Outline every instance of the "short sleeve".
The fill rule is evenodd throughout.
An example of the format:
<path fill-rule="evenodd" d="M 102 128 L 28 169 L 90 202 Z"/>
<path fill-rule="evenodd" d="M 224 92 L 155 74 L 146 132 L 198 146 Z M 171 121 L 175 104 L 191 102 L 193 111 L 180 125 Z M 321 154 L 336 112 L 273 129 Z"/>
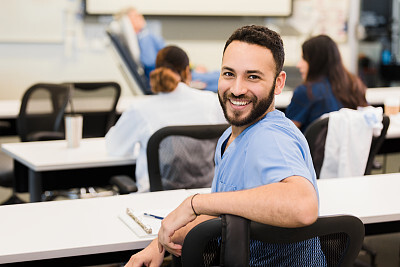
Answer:
<path fill-rule="evenodd" d="M 288 177 L 296 175 L 301 176 L 311 181 L 312 181 L 312 176 L 306 162 L 306 152 L 298 139 L 289 131 L 276 126 L 274 127 L 269 127 L 268 131 L 260 131 L 256 138 L 252 138 L 247 149 L 253 153 L 247 153 L 248 157 L 246 158 L 247 162 L 243 165 L 250 169 L 245 171 L 245 173 L 252 173 L 252 179 L 262 179 L 256 182 L 259 184 L 268 184 L 278 182 Z"/>

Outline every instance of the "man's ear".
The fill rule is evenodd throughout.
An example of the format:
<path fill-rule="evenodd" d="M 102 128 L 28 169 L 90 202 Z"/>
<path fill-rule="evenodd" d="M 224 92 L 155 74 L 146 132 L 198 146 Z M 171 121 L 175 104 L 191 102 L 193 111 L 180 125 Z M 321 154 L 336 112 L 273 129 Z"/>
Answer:
<path fill-rule="evenodd" d="M 275 83 L 274 93 L 275 95 L 279 95 L 282 91 L 285 85 L 286 77 L 286 72 L 282 71 L 281 71 L 277 77 Z"/>

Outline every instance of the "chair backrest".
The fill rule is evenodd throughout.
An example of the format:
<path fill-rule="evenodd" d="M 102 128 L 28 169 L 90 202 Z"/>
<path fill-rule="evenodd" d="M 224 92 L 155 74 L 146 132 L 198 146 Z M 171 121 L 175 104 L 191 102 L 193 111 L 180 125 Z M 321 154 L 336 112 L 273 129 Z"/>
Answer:
<path fill-rule="evenodd" d="M 223 124 L 221 125 L 202 125 L 170 126 L 162 128 L 155 132 L 150 138 L 147 145 L 147 159 L 150 184 L 150 191 L 158 191 L 166 189 L 191 188 L 210 187 L 214 172 L 214 158 L 216 145 L 219 138 L 229 125 Z"/>
<path fill-rule="evenodd" d="M 144 73 L 139 73 L 139 67 L 133 59 L 130 54 L 128 48 L 124 43 L 118 34 L 114 33 L 108 30 L 106 32 L 111 41 L 114 49 L 117 53 L 120 58 L 121 58 L 124 65 L 128 70 L 130 75 L 134 80 L 137 85 L 143 94 L 149 95 L 153 94 L 150 88 L 149 83 Z"/>
<path fill-rule="evenodd" d="M 72 94 L 70 103 L 67 108 L 66 113 L 74 113 L 83 115 L 83 132 L 82 134 L 83 138 L 100 137 L 104 137 L 107 132 L 115 123 L 117 119 L 116 114 L 116 107 L 121 94 L 121 88 L 119 84 L 115 82 L 70 82 L 72 83 L 64 83 L 72 88 Z"/>
<path fill-rule="evenodd" d="M 318 179 L 320 174 L 324 158 L 325 145 L 328 128 L 329 120 L 329 115 L 318 119 L 311 123 L 306 130 L 304 134 L 308 142 L 314 166 L 316 173 Z M 383 115 L 383 119 L 382 121 L 383 127 L 379 136 L 372 138 L 371 146 L 367 162 L 365 171 L 365 175 L 371 174 L 374 158 L 377 153 L 382 145 L 385 139 L 390 122 L 389 116 Z"/>
<path fill-rule="evenodd" d="M 63 133 L 63 129 L 62 125 L 64 113 L 70 96 L 70 90 L 68 86 L 59 84 L 39 83 L 30 87 L 24 94 L 21 103 L 20 111 L 17 120 L 17 131 L 22 142 L 37 140 L 34 136 L 41 132 L 57 132 L 61 134 Z"/>
<path fill-rule="evenodd" d="M 313 241 L 311 245 L 323 253 L 327 266 L 352 266 L 362 246 L 364 235 L 364 224 L 356 217 L 348 215 L 326 216 L 319 217 L 316 222 L 309 226 L 297 228 L 286 228 L 257 223 L 235 215 L 222 215 L 221 218 L 213 219 L 202 223 L 193 228 L 187 235 L 183 243 L 181 263 L 184 267 L 189 266 L 193 267 L 200 266 L 249 266 L 249 262 L 252 258 L 251 253 L 258 253 L 259 257 L 261 252 L 249 248 L 254 241 L 257 246 L 274 246 L 276 250 L 271 252 L 271 256 L 272 266 L 283 266 L 290 254 L 286 249 L 288 245 L 297 245 L 301 242 Z M 295 258 L 302 263 L 295 266 L 321 266 L 312 261 L 316 259 L 311 255 L 307 263 L 306 257 Z M 301 247 L 296 247 L 296 252 L 303 256 L 311 251 L 302 251 Z"/>

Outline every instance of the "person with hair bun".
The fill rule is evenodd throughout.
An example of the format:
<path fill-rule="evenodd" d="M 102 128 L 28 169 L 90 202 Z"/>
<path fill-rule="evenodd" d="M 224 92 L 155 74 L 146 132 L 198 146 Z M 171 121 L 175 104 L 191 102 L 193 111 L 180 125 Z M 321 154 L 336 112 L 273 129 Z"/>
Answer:
<path fill-rule="evenodd" d="M 125 111 L 115 125 L 110 129 L 105 138 L 106 142 L 107 150 L 110 155 L 123 156 L 135 155 L 137 159 L 135 172 L 137 185 L 139 192 L 149 191 L 149 182 L 147 166 L 147 158 L 146 153 L 147 143 L 152 134 L 163 127 L 177 125 L 223 124 L 227 123 L 220 106 L 217 94 L 213 92 L 200 90 L 192 88 L 188 85 L 191 80 L 191 74 L 189 66 L 189 59 L 186 53 L 180 48 L 176 46 L 167 46 L 160 50 L 156 59 L 156 68 L 150 74 L 150 80 L 151 88 L 155 95 L 138 97 L 129 109 Z M 210 186 L 214 169 L 211 169 L 211 177 L 207 179 L 207 183 L 199 186 Z"/>
<path fill-rule="evenodd" d="M 189 85 L 191 78 L 191 74 L 189 66 L 189 58 L 183 50 L 176 46 L 168 46 L 163 49 L 157 54 L 156 63 L 156 69 L 150 73 L 150 83 L 152 92 L 156 94 L 164 92 L 172 92 L 178 86 L 179 82 L 182 82 Z"/>

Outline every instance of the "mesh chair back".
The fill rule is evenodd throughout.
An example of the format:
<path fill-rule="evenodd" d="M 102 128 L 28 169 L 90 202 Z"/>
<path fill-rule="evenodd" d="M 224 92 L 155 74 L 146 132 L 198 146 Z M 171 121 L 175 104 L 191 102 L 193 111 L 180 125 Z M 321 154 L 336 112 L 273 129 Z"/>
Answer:
<path fill-rule="evenodd" d="M 83 114 L 83 138 L 100 137 L 104 137 L 110 128 L 110 127 L 114 125 L 116 121 L 116 107 L 121 94 L 121 89 L 119 84 L 115 82 L 77 82 L 73 83 L 65 83 L 73 88 L 71 101 L 67 108 L 67 113 Z"/>
<path fill-rule="evenodd" d="M 223 215 L 221 219 L 214 219 L 200 224 L 192 229 L 186 237 L 183 245 L 181 262 L 183 266 L 265 266 L 265 260 L 271 263 L 271 266 L 323 266 L 324 264 L 316 253 L 322 253 L 322 261 L 325 257 L 326 266 L 352 266 L 361 248 L 364 236 L 364 224 L 356 217 L 347 215 L 319 217 L 315 223 L 309 226 L 297 228 L 285 228 L 272 226 L 249 221 L 241 217 L 230 215 Z M 221 245 L 211 256 L 207 247 L 210 241 L 215 248 L 215 240 Z M 238 248 L 237 243 L 244 243 L 249 249 Z M 248 238 L 248 231 L 242 229 L 249 229 L 251 238 Z M 245 263 L 243 259 L 250 259 Z"/>
<path fill-rule="evenodd" d="M 326 117 L 318 119 L 309 125 L 304 134 L 308 142 L 314 166 L 316 173 L 318 179 L 320 174 L 324 158 L 325 145 L 328 128 L 329 121 L 329 117 Z M 383 119 L 382 121 L 383 127 L 380 136 L 374 137 L 372 139 L 371 146 L 364 175 L 368 175 L 371 174 L 373 163 L 375 156 L 384 142 L 390 122 L 388 115 L 383 115 Z"/>
<path fill-rule="evenodd" d="M 34 136 L 39 132 L 56 132 L 63 133 L 62 123 L 65 110 L 67 104 L 70 96 L 70 89 L 67 85 L 39 83 L 41 84 L 36 84 L 29 88 L 24 94 L 21 102 L 21 106 L 18 118 L 17 119 L 17 131 L 22 142 L 35 140 Z"/>
<path fill-rule="evenodd" d="M 210 187 L 214 173 L 214 157 L 216 144 L 219 138 L 229 125 L 224 125 L 206 125 L 174 126 L 164 127 L 153 134 L 150 138 L 147 145 L 147 154 L 148 170 L 150 182 L 150 191 L 158 191 L 168 189 L 189 188 Z"/>

